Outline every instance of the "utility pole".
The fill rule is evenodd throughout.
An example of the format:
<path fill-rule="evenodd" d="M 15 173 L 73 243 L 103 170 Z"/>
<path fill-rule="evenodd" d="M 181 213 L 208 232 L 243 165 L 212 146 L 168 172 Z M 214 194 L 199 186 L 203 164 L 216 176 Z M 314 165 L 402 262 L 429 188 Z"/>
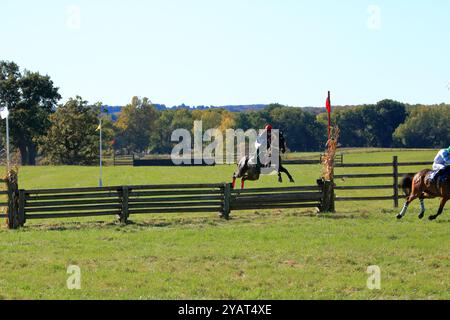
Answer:
<path fill-rule="evenodd" d="M 5 105 L 5 107 L 0 108 L 0 113 L 1 119 L 6 119 L 6 146 L 7 168 L 8 172 L 9 172 L 11 164 L 10 153 L 10 145 L 9 126 L 9 116 L 8 103 L 6 100 Z"/>
<path fill-rule="evenodd" d="M 6 124 L 6 144 L 7 162 L 7 169 L 9 173 L 11 163 L 10 154 L 10 146 L 9 127 L 9 111 L 7 111 Z M 6 110 L 8 110 L 8 104 L 6 101 Z"/>

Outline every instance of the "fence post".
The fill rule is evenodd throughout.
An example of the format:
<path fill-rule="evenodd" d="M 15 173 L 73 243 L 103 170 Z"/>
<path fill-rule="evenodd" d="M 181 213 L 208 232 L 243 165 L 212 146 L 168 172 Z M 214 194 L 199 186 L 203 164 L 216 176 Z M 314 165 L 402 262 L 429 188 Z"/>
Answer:
<path fill-rule="evenodd" d="M 394 156 L 393 159 L 393 186 L 394 196 L 393 194 L 394 200 L 394 207 L 397 208 L 399 207 L 399 184 L 398 162 L 398 156 Z"/>
<path fill-rule="evenodd" d="M 222 217 L 226 219 L 227 220 L 229 220 L 230 212 L 231 191 L 231 186 L 233 186 L 229 183 L 225 183 L 227 184 L 224 184 L 223 193 L 224 198 L 223 199 L 223 208 Z"/>
<path fill-rule="evenodd" d="M 335 211 L 335 200 L 334 187 L 334 183 L 332 180 L 330 181 L 322 179 L 317 181 L 318 185 L 322 188 L 322 198 L 320 210 L 321 213 L 334 213 Z"/>
<path fill-rule="evenodd" d="M 18 195 L 18 177 L 15 171 L 12 170 L 8 172 L 7 182 L 8 200 L 8 229 L 16 229 L 19 227 L 18 216 L 18 205 L 17 201 Z"/>
<path fill-rule="evenodd" d="M 19 201 L 18 210 L 18 223 L 20 227 L 23 227 L 26 221 L 25 204 L 25 190 L 19 190 L 19 196 L 18 203 Z"/>
<path fill-rule="evenodd" d="M 121 198 L 122 205 L 120 218 L 120 222 L 124 224 L 126 224 L 128 220 L 129 214 L 129 191 L 130 191 L 128 186 L 123 186 L 121 192 L 122 193 Z"/>

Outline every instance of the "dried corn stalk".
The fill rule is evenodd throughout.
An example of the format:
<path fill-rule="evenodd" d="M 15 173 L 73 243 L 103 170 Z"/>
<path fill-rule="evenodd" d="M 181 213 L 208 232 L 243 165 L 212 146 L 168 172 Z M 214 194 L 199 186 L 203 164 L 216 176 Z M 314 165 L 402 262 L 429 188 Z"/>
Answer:
<path fill-rule="evenodd" d="M 2 213 L 8 215 L 8 218 L 6 220 L 7 225 L 12 225 L 12 223 L 9 219 L 8 211 L 12 209 L 13 203 L 10 201 L 15 201 L 11 198 L 11 194 L 12 190 L 18 190 L 18 173 L 19 167 L 17 166 L 13 166 L 2 179 L 6 181 L 6 183 L 2 183 L 1 186 L 2 191 L 7 191 L 8 195 L 3 196 L 7 198 L 2 201 L 8 203 L 8 205 L 3 207 L 1 210 Z"/>
<path fill-rule="evenodd" d="M 327 149 L 325 154 L 322 158 L 323 172 L 323 176 L 324 180 L 328 181 L 332 181 L 334 176 L 334 161 L 338 145 L 340 131 L 339 127 L 335 126 L 337 127 L 332 127 L 330 140 L 328 140 L 326 145 Z"/>

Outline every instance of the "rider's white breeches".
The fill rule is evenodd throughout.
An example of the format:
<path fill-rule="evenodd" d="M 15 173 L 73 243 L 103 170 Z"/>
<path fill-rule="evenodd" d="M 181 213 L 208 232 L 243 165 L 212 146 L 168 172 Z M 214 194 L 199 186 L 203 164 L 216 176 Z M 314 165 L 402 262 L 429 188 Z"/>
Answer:
<path fill-rule="evenodd" d="M 445 166 L 441 164 L 435 164 L 437 163 L 433 164 L 433 170 L 437 171 L 438 170 L 445 168 Z"/>

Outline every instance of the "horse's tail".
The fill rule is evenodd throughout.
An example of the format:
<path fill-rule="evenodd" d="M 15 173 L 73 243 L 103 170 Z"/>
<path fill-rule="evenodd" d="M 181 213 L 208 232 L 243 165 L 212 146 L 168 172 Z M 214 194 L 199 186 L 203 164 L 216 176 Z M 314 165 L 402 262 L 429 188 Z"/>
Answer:
<path fill-rule="evenodd" d="M 403 191 L 406 196 L 408 196 L 411 194 L 412 190 L 414 175 L 410 174 L 408 174 L 404 176 L 401 182 L 401 186 Z"/>

